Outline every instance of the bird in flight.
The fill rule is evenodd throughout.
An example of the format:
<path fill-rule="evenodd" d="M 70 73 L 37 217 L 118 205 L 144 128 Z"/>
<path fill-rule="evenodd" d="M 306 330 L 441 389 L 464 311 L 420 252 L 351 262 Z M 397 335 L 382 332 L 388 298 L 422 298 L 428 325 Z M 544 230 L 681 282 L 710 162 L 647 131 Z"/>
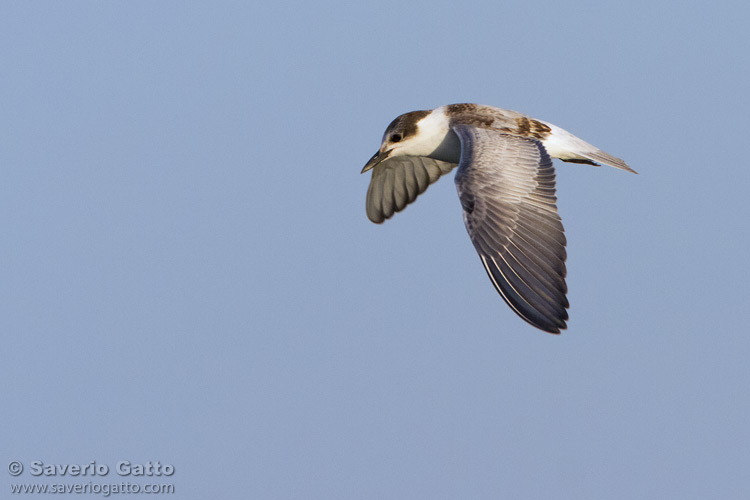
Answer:
<path fill-rule="evenodd" d="M 515 313 L 532 325 L 546 332 L 558 333 L 567 326 L 566 240 L 556 204 L 555 173 L 551 158 L 594 165 L 604 164 L 635 173 L 624 161 L 608 154 L 559 127 L 509 110 L 474 104 L 453 104 L 426 111 L 414 111 L 399 116 L 387 127 L 379 149 L 363 168 L 362 173 L 373 170 L 365 202 L 367 216 L 373 223 L 381 223 L 413 202 L 432 183 L 458 166 L 455 181 L 467 231 L 494 287 Z"/>

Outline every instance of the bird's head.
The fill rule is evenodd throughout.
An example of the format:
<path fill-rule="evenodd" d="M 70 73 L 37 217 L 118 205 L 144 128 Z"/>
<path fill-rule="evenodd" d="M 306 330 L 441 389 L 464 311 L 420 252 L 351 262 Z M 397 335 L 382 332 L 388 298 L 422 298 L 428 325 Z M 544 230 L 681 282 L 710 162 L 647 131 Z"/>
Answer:
<path fill-rule="evenodd" d="M 460 154 L 460 147 L 455 136 L 451 131 L 448 125 L 448 120 L 441 108 L 431 111 L 414 111 L 401 115 L 391 122 L 384 134 L 379 150 L 367 163 L 363 169 L 363 173 L 373 168 L 381 162 L 391 157 L 402 156 L 427 156 L 448 161 L 458 162 L 457 154 Z M 446 143 L 450 143 L 450 153 L 449 158 L 442 158 Z"/>

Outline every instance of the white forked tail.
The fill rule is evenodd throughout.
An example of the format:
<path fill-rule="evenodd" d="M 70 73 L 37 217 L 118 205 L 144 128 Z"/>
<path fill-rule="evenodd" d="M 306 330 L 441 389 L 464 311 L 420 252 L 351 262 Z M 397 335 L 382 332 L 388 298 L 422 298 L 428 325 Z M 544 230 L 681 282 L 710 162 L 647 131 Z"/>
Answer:
<path fill-rule="evenodd" d="M 564 161 L 587 161 L 605 164 L 620 169 L 637 174 L 637 172 L 631 168 L 621 159 L 613 156 L 601 150 L 561 128 L 547 122 L 541 122 L 550 127 L 550 135 L 546 139 L 542 141 L 548 153 L 551 157 L 560 159 Z"/>

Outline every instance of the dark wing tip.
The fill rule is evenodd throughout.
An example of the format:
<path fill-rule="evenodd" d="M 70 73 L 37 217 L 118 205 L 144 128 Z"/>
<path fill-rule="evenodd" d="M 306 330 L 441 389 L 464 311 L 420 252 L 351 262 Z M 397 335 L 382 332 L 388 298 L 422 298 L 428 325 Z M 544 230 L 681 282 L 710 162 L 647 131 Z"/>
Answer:
<path fill-rule="evenodd" d="M 370 221 L 376 224 L 382 224 L 387 218 L 383 216 L 382 212 L 375 210 L 371 210 L 371 206 L 367 206 L 367 216 Z"/>
<path fill-rule="evenodd" d="M 567 330 L 567 325 L 564 320 L 560 320 L 562 325 L 558 326 L 555 326 L 547 328 L 542 327 L 532 323 L 531 324 L 535 326 L 541 330 L 548 333 L 558 335 L 560 334 L 562 330 Z M 567 321 L 567 314 L 566 319 Z"/>
<path fill-rule="evenodd" d="M 561 289 L 555 290 L 544 289 L 525 282 L 512 267 L 508 265 L 501 258 L 499 262 L 493 258 L 480 253 L 480 257 L 488 276 L 499 294 L 515 313 L 528 323 L 537 328 L 546 332 L 557 334 L 562 330 L 567 328 L 566 322 L 569 318 L 567 310 L 569 305 L 565 293 L 561 290 L 564 286 L 564 279 L 559 285 Z"/>

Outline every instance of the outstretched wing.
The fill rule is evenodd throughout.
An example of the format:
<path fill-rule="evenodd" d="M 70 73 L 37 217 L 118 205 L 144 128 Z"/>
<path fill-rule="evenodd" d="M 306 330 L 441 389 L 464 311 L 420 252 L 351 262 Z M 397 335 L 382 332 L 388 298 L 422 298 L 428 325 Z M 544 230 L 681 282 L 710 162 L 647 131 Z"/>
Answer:
<path fill-rule="evenodd" d="M 374 167 L 366 199 L 366 210 L 368 218 L 373 222 L 380 223 L 389 218 L 396 212 L 403 210 L 407 204 L 411 203 L 433 183 L 441 176 L 451 171 L 456 164 L 419 156 L 397 156 L 386 159 Z"/>
<path fill-rule="evenodd" d="M 452 126 L 461 141 L 462 154 L 455 180 L 463 209 L 466 228 L 490 278 L 498 292 L 516 313 L 529 323 L 547 332 L 556 333 L 566 328 L 568 302 L 566 296 L 566 241 L 562 224 L 557 212 L 555 189 L 555 175 L 551 160 L 544 147 L 539 140 L 511 135 L 495 130 L 456 124 Z"/>

